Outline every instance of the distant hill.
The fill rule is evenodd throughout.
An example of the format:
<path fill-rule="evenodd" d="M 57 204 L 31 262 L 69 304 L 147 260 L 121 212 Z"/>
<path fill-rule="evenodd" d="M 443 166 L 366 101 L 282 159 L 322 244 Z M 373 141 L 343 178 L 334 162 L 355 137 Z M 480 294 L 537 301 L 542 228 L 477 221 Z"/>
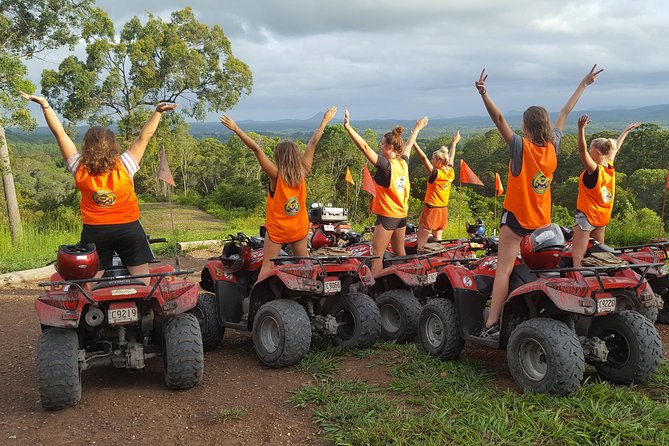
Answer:
<path fill-rule="evenodd" d="M 622 108 L 609 109 L 597 108 L 589 110 L 574 110 L 571 115 L 565 130 L 569 133 L 575 133 L 577 117 L 584 113 L 588 113 L 594 122 L 589 126 L 591 132 L 603 130 L 621 131 L 630 122 L 656 123 L 662 127 L 669 127 L 669 103 L 635 108 Z M 322 116 L 320 113 L 306 119 L 287 119 L 268 121 L 244 120 L 237 123 L 245 130 L 271 136 L 275 135 L 303 139 L 308 138 L 319 123 Z M 421 136 L 433 137 L 452 132 L 459 129 L 464 136 L 494 128 L 488 116 L 463 116 L 452 118 L 432 118 L 428 127 L 422 131 Z M 228 139 L 232 133 L 217 122 L 195 122 L 191 124 L 191 134 L 197 138 L 212 137 L 220 139 Z M 396 119 L 378 119 L 376 120 L 355 120 L 353 124 L 359 129 L 371 129 L 377 133 L 384 133 L 397 124 L 410 129 L 416 121 Z M 52 137 L 47 127 L 40 127 L 30 134 L 13 129 L 7 129 L 8 136 L 33 142 L 53 142 Z M 521 127 L 522 111 L 509 111 L 504 114 L 510 124 L 515 130 Z M 80 138 L 88 127 L 78 126 L 78 135 Z M 336 118 L 333 123 L 342 123 L 342 118 Z M 556 118 L 557 113 L 551 113 L 552 120 Z"/>

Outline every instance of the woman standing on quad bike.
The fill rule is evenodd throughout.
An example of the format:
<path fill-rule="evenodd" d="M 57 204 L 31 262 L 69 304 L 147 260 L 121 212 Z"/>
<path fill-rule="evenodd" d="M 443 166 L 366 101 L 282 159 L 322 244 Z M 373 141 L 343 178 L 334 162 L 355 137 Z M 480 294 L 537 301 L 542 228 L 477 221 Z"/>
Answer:
<path fill-rule="evenodd" d="M 592 237 L 600 243 L 604 243 L 605 229 L 610 220 L 615 196 L 615 177 L 614 160 L 626 137 L 630 131 L 640 126 L 639 122 L 628 125 L 616 140 L 609 138 L 596 138 L 591 141 L 590 146 L 586 151 L 585 129 L 591 121 L 588 115 L 583 115 L 578 121 L 578 149 L 581 162 L 585 169 L 580 175 L 578 187 L 577 209 L 573 236 L 572 253 L 574 267 L 579 267 L 587 249 L 589 238 Z"/>
<path fill-rule="evenodd" d="M 452 182 L 455 178 L 454 163 L 456 146 L 461 138 L 459 130 L 453 137 L 450 150 L 443 146 L 433 153 L 431 162 L 417 143 L 413 145 L 417 155 L 421 160 L 428 173 L 428 177 L 424 202 L 419 221 L 419 227 L 417 237 L 417 249 L 420 250 L 427 241 L 431 230 L 433 237 L 437 240 L 441 240 L 443 232 L 448 223 L 448 206 Z"/>
<path fill-rule="evenodd" d="M 274 161 L 270 160 L 256 142 L 252 139 L 227 115 L 221 116 L 220 122 L 235 133 L 257 158 L 263 171 L 268 177 L 270 182 L 266 205 L 266 230 L 263 254 L 263 261 L 257 280 L 261 281 L 273 266 L 269 259 L 278 257 L 283 244 L 291 243 L 294 256 L 308 256 L 307 239 L 309 224 L 306 202 L 306 177 L 311 169 L 315 150 L 326 126 L 334 117 L 337 110 L 335 106 L 325 111 L 321 123 L 308 142 L 303 156 L 293 141 L 281 141 L 274 150 Z"/>
<path fill-rule="evenodd" d="M 406 255 L 404 246 L 408 209 L 409 192 L 410 188 L 408 170 L 409 156 L 419 131 L 427 125 L 428 121 L 427 116 L 417 121 L 413 132 L 405 146 L 401 136 L 404 130 L 401 126 L 397 126 L 383 136 L 380 143 L 381 155 L 377 154 L 355 130 L 350 123 L 348 110 L 345 111 L 344 126 L 353 141 L 363 154 L 377 169 L 374 177 L 376 193 L 372 201 L 371 209 L 377 216 L 372 241 L 372 253 L 379 257 L 372 260 L 372 274 L 376 274 L 383 269 L 383 254 L 390 242 L 394 253 L 401 256 Z"/>
<path fill-rule="evenodd" d="M 114 251 L 118 254 L 131 275 L 149 274 L 148 262 L 154 258 L 145 233 L 139 221 L 139 205 L 134 189 L 133 176 L 138 170 L 147 145 L 157 128 L 163 112 L 176 109 L 177 104 L 162 103 L 158 105 L 136 139 L 122 155 L 113 131 L 103 127 L 91 127 L 84 135 L 80 154 L 71 139 L 65 131 L 59 119 L 45 98 L 20 92 L 21 97 L 40 104 L 47 124 L 55 137 L 68 171 L 74 175 L 76 188 L 81 192 L 80 206 L 83 224 L 80 244 L 94 243 L 100 259 L 99 270 L 95 277 L 102 277 L 104 270 L 111 267 Z M 141 278 L 143 282 L 148 285 L 151 278 Z"/>
<path fill-rule="evenodd" d="M 480 338 L 499 338 L 499 320 L 505 299 L 508 295 L 509 279 L 519 250 L 521 239 L 538 228 L 551 223 L 551 203 L 550 186 L 557 163 L 557 151 L 566 119 L 580 98 L 586 87 L 594 82 L 602 70 L 596 70 L 596 64 L 582 80 L 561 110 L 552 128 L 548 112 L 543 107 L 531 106 L 524 112 L 522 126 L 524 137 L 514 133 L 500 110 L 487 93 L 485 83 L 487 76 L 484 69 L 475 85 L 492 120 L 510 149 L 510 159 L 506 198 L 503 205 L 496 270 L 492 292 L 492 301 L 487 320 L 482 328 Z"/>

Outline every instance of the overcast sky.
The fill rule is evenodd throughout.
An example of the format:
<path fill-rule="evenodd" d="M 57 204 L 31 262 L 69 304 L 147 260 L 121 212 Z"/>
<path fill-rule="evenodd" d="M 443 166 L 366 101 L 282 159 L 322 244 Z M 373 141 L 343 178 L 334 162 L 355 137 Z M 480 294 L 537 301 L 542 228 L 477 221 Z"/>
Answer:
<path fill-rule="evenodd" d="M 146 18 L 147 10 L 167 20 L 171 11 L 191 6 L 202 23 L 221 25 L 232 44 L 233 54 L 250 66 L 254 77 L 253 91 L 228 112 L 235 119 L 275 120 L 285 118 L 307 118 L 331 105 L 339 106 L 341 118 L 345 107 L 351 111 L 351 119 L 450 117 L 485 114 L 485 109 L 473 85 L 483 67 L 488 73 L 488 91 L 503 110 L 523 110 L 530 105 L 544 105 L 551 111 L 557 111 L 594 63 L 605 70 L 594 85 L 588 88 L 576 109 L 601 107 L 638 106 L 669 103 L 669 58 L 666 33 L 669 16 L 669 3 L 665 0 L 593 0 L 587 1 L 501 0 L 292 0 L 202 1 L 181 2 L 170 0 L 98 0 L 96 4 L 110 14 L 118 32 L 131 16 Z M 31 77 L 38 84 L 42 67 L 56 68 L 63 53 L 46 54 L 47 62 L 31 61 Z"/>

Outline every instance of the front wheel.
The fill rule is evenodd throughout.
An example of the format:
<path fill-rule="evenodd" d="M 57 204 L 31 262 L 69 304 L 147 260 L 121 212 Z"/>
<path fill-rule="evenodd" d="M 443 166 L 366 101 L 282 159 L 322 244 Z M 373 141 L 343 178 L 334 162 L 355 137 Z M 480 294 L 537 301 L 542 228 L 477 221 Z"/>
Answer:
<path fill-rule="evenodd" d="M 164 330 L 164 361 L 165 369 L 164 376 L 167 387 L 171 389 L 189 389 L 202 382 L 204 367 L 204 356 L 200 326 L 195 316 L 188 313 L 176 315 L 166 323 Z"/>
<path fill-rule="evenodd" d="M 367 348 L 373 345 L 379 337 L 381 328 L 381 316 L 378 308 L 372 299 L 367 295 L 360 293 L 352 293 L 335 298 L 331 313 L 336 319 L 338 324 L 337 333 L 333 338 L 333 342 L 337 345 L 347 348 L 358 349 Z"/>
<path fill-rule="evenodd" d="M 455 305 L 451 300 L 445 299 L 433 299 L 427 303 L 421 312 L 419 324 L 419 335 L 422 346 L 427 353 L 442 360 L 450 360 L 458 358 L 464 347 L 464 341 L 459 332 L 459 325 Z"/>
<path fill-rule="evenodd" d="M 217 348 L 224 336 L 225 328 L 220 325 L 218 319 L 218 306 L 216 301 L 217 297 L 213 294 L 204 292 L 199 294 L 196 306 L 189 311 L 197 318 L 201 330 L 203 347 L 204 351 L 211 351 Z"/>
<path fill-rule="evenodd" d="M 589 332 L 589 337 L 597 337 L 605 342 L 609 351 L 607 361 L 603 363 L 594 364 L 597 371 L 604 377 L 612 382 L 625 384 L 640 383 L 649 379 L 661 363 L 662 355 L 662 345 L 660 337 L 654 326 L 647 318 L 633 311 L 617 311 L 606 316 L 594 317 Z"/>
<path fill-rule="evenodd" d="M 422 307 L 420 303 L 410 290 L 394 289 L 383 293 L 375 300 L 381 315 L 381 335 L 384 340 L 403 343 L 412 341 L 418 333 L 418 325 Z"/>
<path fill-rule="evenodd" d="M 81 384 L 78 360 L 78 335 L 74 329 L 56 328 L 49 328 L 40 335 L 37 348 L 37 371 L 38 385 L 41 405 L 47 410 L 58 410 L 70 406 L 75 406 L 81 398 Z"/>
<path fill-rule="evenodd" d="M 584 353 L 576 335 L 567 325 L 560 321 L 544 318 L 534 318 L 521 323 L 512 331 L 507 347 L 507 359 L 511 373 L 518 385 L 534 392 L 562 396 L 572 392 L 580 385 L 585 369 Z"/>
<path fill-rule="evenodd" d="M 265 365 L 275 368 L 289 366 L 298 362 L 309 352 L 311 341 L 311 325 L 305 309 L 296 301 L 284 299 L 278 299 L 263 304 L 255 315 L 253 329 L 253 342 L 257 355 Z"/>

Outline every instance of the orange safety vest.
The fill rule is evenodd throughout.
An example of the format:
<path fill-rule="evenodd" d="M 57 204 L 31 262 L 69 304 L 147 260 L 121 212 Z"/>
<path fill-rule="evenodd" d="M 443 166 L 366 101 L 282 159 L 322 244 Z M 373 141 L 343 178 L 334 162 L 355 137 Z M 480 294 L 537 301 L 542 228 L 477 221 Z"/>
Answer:
<path fill-rule="evenodd" d="M 278 244 L 289 243 L 301 240 L 307 236 L 309 224 L 308 213 L 306 207 L 306 182 L 304 177 L 296 187 L 291 186 L 284 182 L 280 174 L 277 178 L 274 194 L 268 193 L 266 205 L 266 228 L 270 237 L 271 241 Z"/>
<path fill-rule="evenodd" d="M 557 158 L 554 146 L 551 142 L 544 146 L 536 145 L 523 136 L 523 143 L 522 167 L 519 176 L 512 175 L 510 160 L 506 196 L 502 207 L 513 213 L 522 227 L 526 229 L 534 229 L 551 223 L 551 197 L 550 186 L 557 163 Z"/>
<path fill-rule="evenodd" d="M 595 187 L 592 189 L 587 188 L 584 183 L 584 176 L 587 171 L 585 169 L 580 176 L 578 187 L 577 209 L 585 214 L 590 224 L 597 227 L 606 226 L 610 221 L 615 195 L 615 170 L 613 164 L 598 165 L 598 177 Z"/>
<path fill-rule="evenodd" d="M 372 212 L 378 215 L 393 218 L 405 218 L 408 213 L 408 204 L 410 188 L 408 169 L 408 163 L 404 160 L 400 158 L 394 158 L 389 160 L 391 167 L 391 175 L 389 188 L 382 186 L 375 182 L 376 195 L 373 197 L 371 208 Z"/>
<path fill-rule="evenodd" d="M 114 168 L 110 171 L 97 175 L 91 175 L 84 165 L 80 165 L 75 175 L 75 186 L 81 193 L 80 209 L 83 223 L 89 225 L 123 224 L 139 220 L 139 206 L 132 179 L 123 165 L 121 159 L 117 158 Z"/>
<path fill-rule="evenodd" d="M 431 184 L 428 179 L 425 195 L 424 203 L 432 207 L 444 207 L 448 206 L 452 182 L 455 177 L 455 172 L 452 167 L 448 167 L 446 170 L 440 169 L 437 170 L 437 177 Z"/>

